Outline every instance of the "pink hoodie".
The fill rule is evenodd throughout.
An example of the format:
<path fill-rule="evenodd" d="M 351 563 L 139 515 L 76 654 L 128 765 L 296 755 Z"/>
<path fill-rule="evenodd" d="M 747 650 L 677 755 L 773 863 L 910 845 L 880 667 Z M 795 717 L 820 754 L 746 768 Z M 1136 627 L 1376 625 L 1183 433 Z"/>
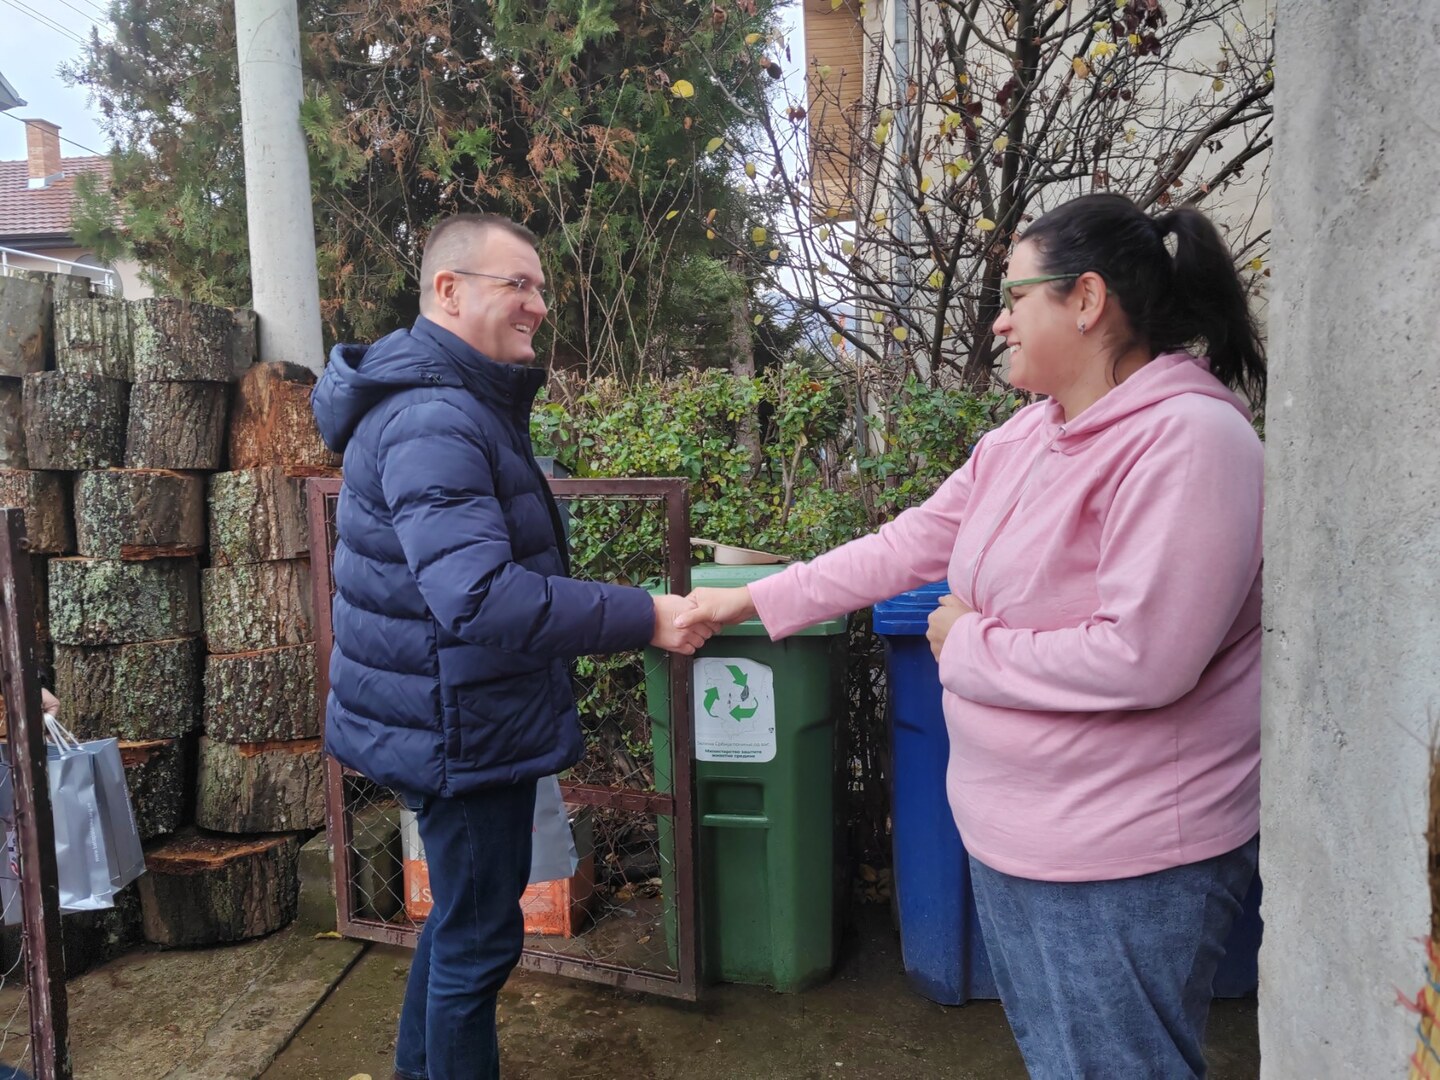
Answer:
<path fill-rule="evenodd" d="M 991 868 L 1017 876 L 1050 881 L 1106 880 L 1139 875 L 1212 857 L 1247 842 L 1259 828 L 1259 756 L 1262 449 L 1244 407 L 1200 362 L 1182 353 L 1160 356 L 1067 424 L 1053 400 L 1031 405 L 981 440 L 970 460 L 929 499 L 873 533 L 749 587 L 760 617 L 774 638 L 946 576 L 953 592 L 977 611 L 957 621 L 942 651 L 939 668 L 950 747 L 947 788 L 955 820 L 969 852 Z"/>

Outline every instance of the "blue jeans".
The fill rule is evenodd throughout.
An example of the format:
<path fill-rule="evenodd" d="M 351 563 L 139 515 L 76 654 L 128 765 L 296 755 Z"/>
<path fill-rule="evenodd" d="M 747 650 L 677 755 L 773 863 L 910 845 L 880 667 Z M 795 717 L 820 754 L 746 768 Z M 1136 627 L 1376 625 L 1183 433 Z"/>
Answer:
<path fill-rule="evenodd" d="M 519 959 L 523 948 L 524 924 L 520 901 L 529 877 L 536 784 L 531 782 L 454 797 L 402 798 L 415 811 L 428 865 L 433 908 L 421 932 L 408 977 L 396 1047 L 396 1076 L 418 1080 L 493 1080 L 500 1075 L 495 1013 L 498 993 Z"/>
<path fill-rule="evenodd" d="M 1033 1080 L 1179 1080 L 1205 1077 L 1204 1036 L 1215 976 L 1229 931 L 1240 911 L 1258 862 L 1258 838 L 1219 857 L 1134 878 L 1100 882 L 1058 883 L 1023 879 L 1000 873 L 971 858 L 974 892 L 988 955 L 1012 1029 Z"/>

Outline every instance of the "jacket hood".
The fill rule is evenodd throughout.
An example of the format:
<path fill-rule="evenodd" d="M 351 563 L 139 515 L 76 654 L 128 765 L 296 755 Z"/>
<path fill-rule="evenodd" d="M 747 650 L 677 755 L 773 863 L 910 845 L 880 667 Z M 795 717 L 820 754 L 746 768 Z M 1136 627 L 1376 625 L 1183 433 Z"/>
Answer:
<path fill-rule="evenodd" d="M 528 411 L 535 395 L 547 380 L 543 369 L 517 364 L 499 364 L 421 315 L 411 329 L 395 331 L 369 346 L 361 344 L 336 344 L 312 395 L 312 408 L 324 443 L 333 451 L 342 453 L 361 420 L 379 403 L 394 393 L 413 388 L 456 387 L 510 410 Z"/>
<path fill-rule="evenodd" d="M 1073 419 L 1067 421 L 1059 403 L 1052 398 L 1046 404 L 1046 423 L 1057 440 L 1057 447 L 1063 451 L 1077 447 L 1122 419 L 1182 394 L 1197 394 L 1226 402 L 1249 422 L 1250 412 L 1238 396 L 1211 374 L 1207 358 L 1180 352 L 1158 356 Z"/>

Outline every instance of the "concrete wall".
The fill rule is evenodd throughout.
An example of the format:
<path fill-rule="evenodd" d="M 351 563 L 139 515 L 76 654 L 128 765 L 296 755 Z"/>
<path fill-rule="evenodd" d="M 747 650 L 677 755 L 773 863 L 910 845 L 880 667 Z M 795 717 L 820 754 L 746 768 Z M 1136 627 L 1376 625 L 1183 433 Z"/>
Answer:
<path fill-rule="evenodd" d="M 1267 931 L 1261 956 L 1260 1031 L 1264 1078 L 1398 1078 L 1415 1046 L 1414 1017 L 1395 1005 L 1397 988 L 1412 995 L 1421 984 L 1430 917 L 1426 873 L 1428 743 L 1440 722 L 1440 201 L 1434 196 L 1435 148 L 1440 138 L 1435 86 L 1440 79 L 1440 7 L 1433 0 L 1281 1 L 1278 19 L 1275 290 L 1271 310 L 1272 375 L 1267 416 L 1266 624 L 1262 855 Z"/>

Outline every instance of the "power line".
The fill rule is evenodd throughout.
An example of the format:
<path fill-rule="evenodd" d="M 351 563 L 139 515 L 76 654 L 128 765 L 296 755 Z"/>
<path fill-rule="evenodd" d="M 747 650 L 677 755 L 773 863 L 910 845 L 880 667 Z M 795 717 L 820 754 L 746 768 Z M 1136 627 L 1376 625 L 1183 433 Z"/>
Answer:
<path fill-rule="evenodd" d="M 99 24 L 94 17 L 72 4 L 65 0 L 58 0 L 58 2 L 76 13 L 93 25 L 98 27 Z"/>
<path fill-rule="evenodd" d="M 60 141 L 85 151 L 92 156 L 103 157 L 108 157 L 108 154 L 93 149 L 63 136 L 56 136 Z M 0 115 L 19 123 L 26 124 L 25 120 L 9 112 L 5 112 Z"/>
<path fill-rule="evenodd" d="M 39 25 L 58 33 L 83 46 L 85 41 L 63 26 L 22 3 L 18 0 L 0 0 L 0 1 L 28 16 Z"/>

